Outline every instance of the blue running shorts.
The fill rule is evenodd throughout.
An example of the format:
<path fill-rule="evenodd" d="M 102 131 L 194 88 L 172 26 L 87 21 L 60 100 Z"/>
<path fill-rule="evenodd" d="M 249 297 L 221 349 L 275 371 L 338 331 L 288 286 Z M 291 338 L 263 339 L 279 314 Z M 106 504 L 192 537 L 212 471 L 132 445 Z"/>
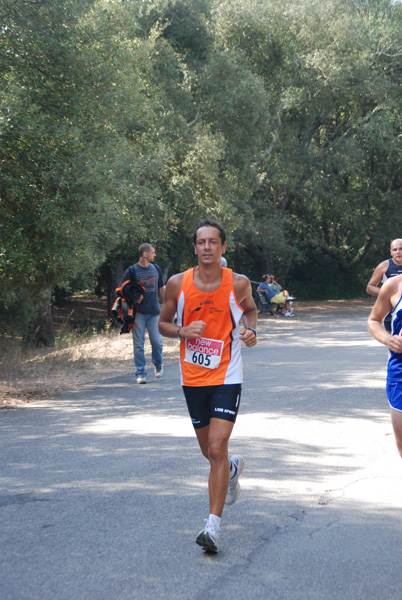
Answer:
<path fill-rule="evenodd" d="M 402 412 L 402 381 L 398 382 L 399 381 L 387 381 L 386 386 L 386 391 L 389 403 L 391 407 L 395 410 Z"/>
<path fill-rule="evenodd" d="M 183 391 L 185 396 L 188 409 L 194 429 L 198 429 L 209 425 L 211 417 L 230 421 L 234 423 L 240 406 L 241 390 L 241 384 L 223 384 L 225 385 L 196 387 L 188 386 L 183 386 Z"/>

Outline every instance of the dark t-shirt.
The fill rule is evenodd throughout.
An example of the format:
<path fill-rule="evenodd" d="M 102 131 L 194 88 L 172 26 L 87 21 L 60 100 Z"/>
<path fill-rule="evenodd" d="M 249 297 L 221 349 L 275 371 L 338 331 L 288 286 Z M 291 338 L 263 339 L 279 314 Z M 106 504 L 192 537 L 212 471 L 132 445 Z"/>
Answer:
<path fill-rule="evenodd" d="M 143 301 L 138 306 L 138 312 L 145 314 L 158 315 L 161 309 L 158 297 L 158 289 L 164 286 L 162 273 L 160 268 L 158 265 L 151 263 L 145 268 L 137 263 L 126 269 L 126 270 L 121 281 L 125 281 L 129 279 L 141 285 L 145 288 Z"/>
<path fill-rule="evenodd" d="M 388 267 L 384 275 L 385 278 L 387 279 L 392 277 L 397 276 L 402 274 L 402 265 L 396 265 L 393 260 L 394 259 L 390 258 Z"/>
<path fill-rule="evenodd" d="M 388 279 L 402 274 L 402 265 L 396 265 L 391 257 L 389 258 L 389 264 L 387 269 L 383 277 L 383 282 Z M 392 314 L 390 311 L 384 320 L 384 326 L 387 331 L 391 332 L 391 326 Z"/>

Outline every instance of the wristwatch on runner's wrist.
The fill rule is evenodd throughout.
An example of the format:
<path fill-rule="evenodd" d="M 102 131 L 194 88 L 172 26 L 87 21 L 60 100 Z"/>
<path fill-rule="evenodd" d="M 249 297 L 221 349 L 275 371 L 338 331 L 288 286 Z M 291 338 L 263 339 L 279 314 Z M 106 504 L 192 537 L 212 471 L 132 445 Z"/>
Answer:
<path fill-rule="evenodd" d="M 254 334 L 256 338 L 257 336 L 257 332 L 254 328 L 250 327 L 247 327 L 248 330 L 251 330 Z"/>

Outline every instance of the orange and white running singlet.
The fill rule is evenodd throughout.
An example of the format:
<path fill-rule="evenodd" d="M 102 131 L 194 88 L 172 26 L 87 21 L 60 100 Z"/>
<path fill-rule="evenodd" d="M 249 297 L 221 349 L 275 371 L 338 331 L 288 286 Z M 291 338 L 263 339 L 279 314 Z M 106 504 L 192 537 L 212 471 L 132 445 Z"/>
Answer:
<path fill-rule="evenodd" d="M 241 341 L 239 335 L 239 324 L 243 310 L 237 302 L 233 288 L 233 281 L 232 270 L 228 268 L 223 268 L 222 282 L 218 289 L 211 293 L 203 293 L 196 288 L 193 281 L 194 269 L 190 269 L 184 272 L 182 284 L 177 303 L 177 326 L 185 326 L 194 321 L 201 320 L 207 324 L 202 337 L 181 339 L 180 346 L 180 358 L 181 380 L 182 385 L 195 387 L 228 384 L 239 384 L 243 381 L 241 351 Z"/>

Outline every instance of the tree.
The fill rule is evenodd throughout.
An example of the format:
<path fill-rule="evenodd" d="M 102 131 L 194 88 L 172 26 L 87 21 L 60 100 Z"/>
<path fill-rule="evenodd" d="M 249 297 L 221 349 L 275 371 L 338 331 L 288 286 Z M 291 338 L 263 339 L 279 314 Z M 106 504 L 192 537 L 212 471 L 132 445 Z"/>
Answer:
<path fill-rule="evenodd" d="M 18 320 L 24 331 L 33 312 L 55 286 L 67 287 L 72 279 L 90 274 L 129 231 L 146 229 L 137 214 L 153 203 L 158 194 L 153 181 L 150 185 L 132 184 L 144 176 L 151 152 L 155 158 L 155 139 L 148 140 L 148 129 L 154 113 L 155 94 L 149 97 L 149 80 L 142 78 L 142 72 L 150 69 L 149 61 L 153 39 L 137 44 L 135 39 L 120 39 L 119 26 L 127 13 L 106 10 L 102 5 L 79 1 L 33 2 L 18 1 L 1 5 L 2 29 L 0 56 L 2 71 L 0 150 L 3 176 L 0 191 L 0 281 L 1 302 L 6 309 L 12 306 L 21 308 Z M 136 24 L 126 21 L 126 29 Z"/>
<path fill-rule="evenodd" d="M 266 266 L 277 263 L 285 275 L 292 259 L 327 253 L 343 273 L 354 269 L 365 260 L 376 236 L 385 233 L 383 214 L 395 214 L 398 193 L 394 192 L 401 172 L 397 157 L 400 105 L 399 86 L 388 69 L 378 69 L 379 55 L 384 58 L 383 46 L 395 48 L 388 62 L 397 63 L 400 34 L 393 20 L 401 21 L 384 3 L 374 2 L 358 3 L 341 1 L 284 3 L 235 1 L 222 4 L 218 21 L 219 41 L 229 50 L 244 53 L 256 73 L 263 78 L 268 94 L 270 134 L 256 155 L 260 185 L 248 201 L 254 218 L 249 221 L 249 229 L 241 232 L 239 242 L 245 244 L 255 260 L 261 259 Z M 389 236 L 392 227 L 401 225 L 398 211 L 396 220 L 386 228 Z"/>
<path fill-rule="evenodd" d="M 167 274 L 190 266 L 191 228 L 197 219 L 208 214 L 222 221 L 228 229 L 232 259 L 240 269 L 258 276 L 270 270 L 283 280 L 297 266 L 310 265 L 333 267 L 346 281 L 397 235 L 402 225 L 399 208 L 402 177 L 400 161 L 402 9 L 377 0 L 301 0 L 297 2 L 266 0 L 144 0 L 140 2 L 129 0 L 16 0 L 0 4 L 0 156 L 2 172 L 0 187 L 0 302 L 6 319 L 15 314 L 24 332 L 35 311 L 56 286 L 67 288 L 76 280 L 85 281 L 104 265 L 109 269 L 109 288 L 113 286 L 110 265 L 136 261 L 138 244 L 145 240 L 158 243 L 158 257 Z"/>

